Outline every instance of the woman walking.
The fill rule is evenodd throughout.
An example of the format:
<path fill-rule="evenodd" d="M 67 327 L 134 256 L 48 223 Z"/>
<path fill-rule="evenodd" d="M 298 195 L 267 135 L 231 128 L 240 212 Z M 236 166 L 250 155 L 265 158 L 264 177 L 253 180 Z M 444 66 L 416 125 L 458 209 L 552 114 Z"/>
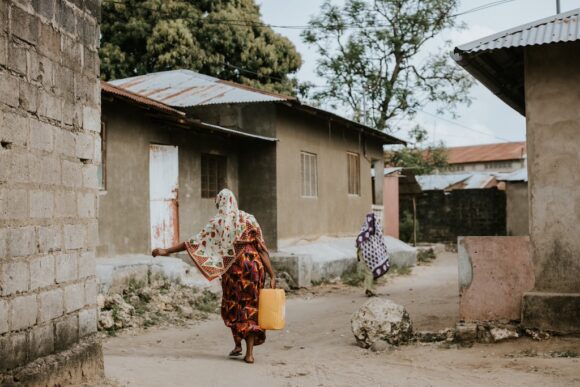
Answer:
<path fill-rule="evenodd" d="M 357 237 L 356 241 L 358 265 L 358 271 L 363 274 L 365 294 L 369 297 L 376 296 L 376 279 L 387 273 L 390 267 L 390 264 L 387 249 L 384 240 L 383 231 L 379 220 L 372 212 L 366 215 L 361 231 Z"/>
<path fill-rule="evenodd" d="M 253 347 L 265 342 L 265 332 L 258 324 L 258 314 L 259 292 L 265 282 L 265 270 L 270 275 L 270 288 L 275 288 L 275 274 L 271 264 L 260 226 L 254 216 L 238 209 L 236 198 L 230 190 L 224 189 L 216 196 L 216 205 L 218 212 L 200 232 L 189 240 L 167 249 L 153 249 L 152 256 L 163 256 L 186 250 L 201 273 L 209 280 L 221 277 L 221 281 L 223 293 L 221 309 L 221 315 L 225 323 L 232 331 L 235 346 L 229 355 L 239 357 L 242 353 L 242 341 L 246 340 L 246 354 L 244 360 L 248 363 L 254 363 Z"/>

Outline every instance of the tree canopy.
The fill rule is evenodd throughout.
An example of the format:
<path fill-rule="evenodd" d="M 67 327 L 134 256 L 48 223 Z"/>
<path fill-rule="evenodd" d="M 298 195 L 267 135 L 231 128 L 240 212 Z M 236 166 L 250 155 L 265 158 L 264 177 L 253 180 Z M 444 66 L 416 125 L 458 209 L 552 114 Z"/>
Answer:
<path fill-rule="evenodd" d="M 449 50 L 441 49 L 427 56 L 422 51 L 427 43 L 443 31 L 457 27 L 454 15 L 460 0 L 346 0 L 343 7 L 333 5 L 330 0 L 325 0 L 318 15 L 312 18 L 309 23 L 310 29 L 304 31 L 302 35 L 304 41 L 315 48 L 319 55 L 317 73 L 326 81 L 324 87 L 312 89 L 311 97 L 318 103 L 332 108 L 349 110 L 354 120 L 373 126 L 378 129 L 392 132 L 395 128 L 393 118 L 412 118 L 425 103 L 438 103 L 438 108 L 452 114 L 460 103 L 469 103 L 468 90 L 473 82 L 463 70 L 451 62 Z"/>
<path fill-rule="evenodd" d="M 296 80 L 289 77 L 298 70 L 302 59 L 291 42 L 262 23 L 259 8 L 253 0 L 103 0 L 102 7 L 101 42 L 100 54 L 101 62 L 101 77 L 107 80 L 139 75 L 151 72 L 178 69 L 189 69 L 213 76 L 280 93 L 293 94 L 296 87 Z"/>
<path fill-rule="evenodd" d="M 390 166 L 402 167 L 410 170 L 413 174 L 418 175 L 430 174 L 437 170 L 442 170 L 448 166 L 447 157 L 447 149 L 442 142 L 435 144 L 428 144 L 428 139 L 427 132 L 422 128 L 417 126 L 409 132 L 414 142 L 412 146 L 399 149 L 395 151 L 387 152 L 386 157 L 386 164 Z"/>

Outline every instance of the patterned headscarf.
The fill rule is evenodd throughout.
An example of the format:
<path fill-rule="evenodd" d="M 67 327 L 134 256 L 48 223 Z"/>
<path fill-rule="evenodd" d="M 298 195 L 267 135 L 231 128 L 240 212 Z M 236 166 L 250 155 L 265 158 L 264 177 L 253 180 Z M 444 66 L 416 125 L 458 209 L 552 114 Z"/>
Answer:
<path fill-rule="evenodd" d="M 216 197 L 216 203 L 218 208 L 218 212 L 198 234 L 190 238 L 186 243 L 187 250 L 190 256 L 203 275 L 210 281 L 219 277 L 226 272 L 235 260 L 235 254 L 234 243 L 242 234 L 245 228 L 249 226 L 256 227 L 259 231 L 259 226 L 256 220 L 253 216 L 238 209 L 237 201 L 233 193 L 227 189 L 223 189 Z"/>
<path fill-rule="evenodd" d="M 384 243 L 383 231 L 379 220 L 375 216 L 373 212 L 366 215 L 365 221 L 356 240 L 356 245 L 359 252 L 362 256 L 366 265 L 372 273 L 374 278 L 378 278 L 387 273 L 390 267 L 389 258 L 385 242 Z"/>

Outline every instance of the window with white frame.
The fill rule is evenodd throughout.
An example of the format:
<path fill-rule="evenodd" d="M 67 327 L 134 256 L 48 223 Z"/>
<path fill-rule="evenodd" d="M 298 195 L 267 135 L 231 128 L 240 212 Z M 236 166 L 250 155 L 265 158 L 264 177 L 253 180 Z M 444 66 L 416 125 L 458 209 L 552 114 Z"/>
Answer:
<path fill-rule="evenodd" d="M 359 154 L 355 153 L 347 152 L 347 162 L 348 184 L 348 194 L 353 195 L 360 195 L 360 158 Z"/>
<path fill-rule="evenodd" d="M 317 197 L 318 192 L 317 189 L 318 182 L 317 163 L 317 155 L 312 153 L 305 152 L 301 152 L 301 164 L 302 186 L 301 192 L 303 197 Z"/>

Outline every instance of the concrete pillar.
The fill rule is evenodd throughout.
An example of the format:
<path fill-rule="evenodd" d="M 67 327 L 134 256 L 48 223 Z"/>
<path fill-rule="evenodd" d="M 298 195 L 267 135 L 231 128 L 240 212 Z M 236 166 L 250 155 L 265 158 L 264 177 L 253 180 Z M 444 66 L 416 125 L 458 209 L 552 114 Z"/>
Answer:
<path fill-rule="evenodd" d="M 525 326 L 565 333 L 580 333 L 580 175 L 577 170 L 580 163 L 580 87 L 580 42 L 572 42 L 526 47 L 525 84 L 530 209 L 529 207 L 531 251 L 535 274 L 535 286 L 533 292 L 524 294 L 522 322 Z"/>
<path fill-rule="evenodd" d="M 383 201 L 384 209 L 384 234 L 399 239 L 399 186 L 400 172 L 394 172 L 384 177 Z"/>
<path fill-rule="evenodd" d="M 100 145 L 100 96 L 98 48 L 99 35 L 100 1 L 45 0 L 31 1 L 3 0 L 0 4 L 0 385 L 21 385 L 32 386 L 50 384 L 80 384 L 92 376 L 103 375 L 103 364 L 100 343 L 94 338 L 97 328 L 95 259 L 97 191 L 97 170 Z M 28 366 L 33 360 L 53 354 L 52 361 Z"/>

